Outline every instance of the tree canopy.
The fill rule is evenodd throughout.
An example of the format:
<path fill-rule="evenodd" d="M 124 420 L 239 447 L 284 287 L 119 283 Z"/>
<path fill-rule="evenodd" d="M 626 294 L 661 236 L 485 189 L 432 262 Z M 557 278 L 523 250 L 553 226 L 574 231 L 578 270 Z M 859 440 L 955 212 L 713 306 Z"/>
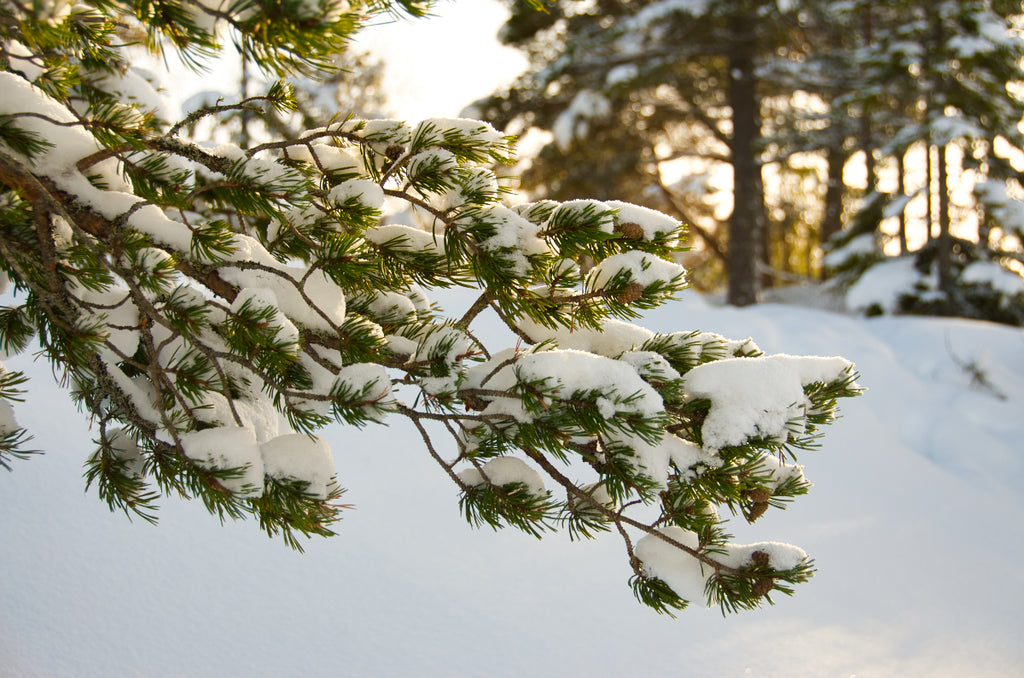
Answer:
<path fill-rule="evenodd" d="M 218 144 L 192 135 L 199 121 L 217 124 L 245 111 L 297 117 L 291 77 L 329 76 L 345 40 L 369 16 L 383 12 L 426 13 L 422 2 L 206 2 L 89 0 L 80 4 L 5 2 L 0 12 L 0 266 L 12 304 L 0 309 L 0 348 L 9 353 L 37 350 L 93 422 L 97 447 L 85 465 L 87 482 L 111 508 L 152 522 L 164 495 L 198 499 L 222 519 L 248 516 L 298 549 L 303 535 L 330 535 L 344 507 L 332 453 L 316 431 L 334 422 L 360 426 L 405 416 L 421 435 L 424 448 L 456 488 L 462 513 L 473 525 L 512 526 L 536 535 L 564 526 L 573 538 L 616 532 L 624 543 L 637 599 L 662 612 L 699 601 L 733 611 L 757 606 L 811 576 L 814 562 L 798 546 L 770 542 L 733 544 L 725 512 L 751 522 L 809 490 L 795 453 L 812 447 L 842 398 L 859 393 L 851 363 L 838 357 L 763 356 L 755 344 L 690 329 L 661 335 L 629 322 L 686 287 L 685 270 L 671 258 L 682 248 L 683 225 L 660 212 L 614 200 L 514 203 L 494 168 L 514 161 L 513 140 L 484 122 L 463 119 L 363 120 L 341 112 L 313 129 L 267 126 L 266 137 Z M 139 49 L 180 54 L 198 70 L 225 40 L 231 40 L 252 63 L 282 79 L 258 96 L 206 105 L 177 119 L 132 59 Z M 22 397 L 23 376 L 6 370 L 0 378 L 0 462 L 30 455 L 28 433 L 17 425 L 12 404 Z M 430 301 L 442 289 L 458 286 L 478 290 L 474 302 L 453 313 Z M 477 330 L 485 319 L 504 328 L 504 339 L 486 340 Z"/>
<path fill-rule="evenodd" d="M 720 2 L 666 0 L 549 0 L 541 17 L 524 2 L 515 1 L 500 38 L 528 54 L 532 65 L 513 85 L 476 104 L 480 115 L 496 125 L 547 131 L 547 139 L 521 178 L 533 196 L 557 198 L 606 193 L 672 213 L 700 236 L 699 272 L 708 288 L 720 285 L 725 270 L 728 302 L 741 306 L 756 301 L 760 286 L 832 275 L 837 287 L 847 287 L 867 268 L 879 263 L 920 270 L 904 291 L 921 293 L 895 310 L 957 314 L 1019 323 L 1024 288 L 1020 199 L 1022 76 L 1021 4 L 1017 2 L 868 2 L 840 0 L 732 0 Z"/>

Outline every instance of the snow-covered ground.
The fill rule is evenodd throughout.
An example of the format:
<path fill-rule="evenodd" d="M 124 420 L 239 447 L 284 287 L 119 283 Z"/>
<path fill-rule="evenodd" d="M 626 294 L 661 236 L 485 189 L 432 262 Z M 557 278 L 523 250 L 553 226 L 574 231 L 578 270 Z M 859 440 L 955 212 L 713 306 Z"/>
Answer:
<path fill-rule="evenodd" d="M 813 491 L 783 512 L 771 511 L 755 526 L 734 525 L 738 538 L 791 540 L 815 556 L 820 574 L 773 608 L 723 619 L 718 610 L 688 609 L 676 620 L 660 616 L 633 601 L 623 549 L 614 535 L 579 545 L 558 534 L 539 541 L 517 532 L 474 531 L 459 517 L 456 490 L 401 422 L 360 431 L 335 425 L 327 431 L 347 501 L 356 505 L 339 526 L 339 537 L 311 542 L 304 556 L 262 536 L 253 523 L 219 524 L 198 505 L 166 500 L 157 528 L 110 512 L 93 494 L 83 494 L 82 465 L 92 446 L 88 425 L 52 384 L 47 364 L 8 359 L 8 367 L 33 373 L 31 399 L 16 411 L 46 453 L 0 475 L 0 676 L 489 676 L 667 676 L 978 677 L 1020 675 L 1024 652 L 1020 637 L 1024 596 L 1024 444 L 1024 331 L 990 324 L 926 318 L 862 319 L 800 306 L 769 304 L 742 310 L 718 307 L 690 293 L 645 320 L 653 330 L 702 329 L 737 338 L 752 336 L 766 352 L 843 356 L 856 362 L 867 394 L 842 403 L 844 418 L 828 430 L 823 449 L 802 456 Z"/>

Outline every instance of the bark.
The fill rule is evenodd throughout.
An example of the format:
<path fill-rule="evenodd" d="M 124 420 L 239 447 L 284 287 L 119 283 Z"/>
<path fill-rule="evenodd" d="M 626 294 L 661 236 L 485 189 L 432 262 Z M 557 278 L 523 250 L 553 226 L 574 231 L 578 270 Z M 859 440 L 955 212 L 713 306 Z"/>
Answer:
<path fill-rule="evenodd" d="M 938 181 L 939 225 L 937 261 L 939 285 L 940 290 L 950 296 L 955 284 L 955 273 L 953 263 L 953 243 L 950 230 L 951 224 L 948 167 L 948 146 L 937 147 L 938 163 Z"/>
<path fill-rule="evenodd" d="M 907 193 L 906 182 L 905 153 L 901 151 L 897 153 L 898 193 L 901 200 Z M 899 234 L 900 254 L 907 254 L 909 250 L 907 239 L 906 205 L 899 213 Z"/>
<path fill-rule="evenodd" d="M 820 240 L 822 244 L 826 243 L 842 229 L 843 196 L 844 192 L 843 171 L 847 155 L 837 148 L 830 148 L 827 155 L 828 174 L 823 217 L 820 229 Z"/>
<path fill-rule="evenodd" d="M 760 131 L 760 124 L 753 56 L 754 45 L 753 28 L 746 17 L 739 17 L 734 24 L 734 49 L 729 60 L 729 101 L 732 112 L 733 131 L 730 146 L 734 176 L 734 207 L 729 224 L 729 282 L 727 300 L 731 305 L 744 306 L 757 303 L 759 291 L 758 269 L 763 233 L 763 198 L 760 177 L 760 164 L 757 156 L 756 141 Z"/>

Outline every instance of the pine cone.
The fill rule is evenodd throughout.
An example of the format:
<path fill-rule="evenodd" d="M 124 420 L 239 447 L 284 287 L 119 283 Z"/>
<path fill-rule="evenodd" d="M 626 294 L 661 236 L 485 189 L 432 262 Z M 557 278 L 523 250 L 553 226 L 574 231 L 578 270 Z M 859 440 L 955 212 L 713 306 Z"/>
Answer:
<path fill-rule="evenodd" d="M 768 502 L 772 496 L 772 492 L 764 488 L 755 488 L 757 489 L 750 490 L 747 496 L 756 504 L 764 503 L 768 503 Z"/>
<path fill-rule="evenodd" d="M 614 227 L 614 231 L 624 236 L 626 239 L 639 240 L 643 239 L 645 235 L 645 231 L 639 224 L 631 222 L 628 222 L 619 224 Z"/>
<path fill-rule="evenodd" d="M 754 594 L 760 597 L 767 595 L 774 587 L 774 579 L 770 577 L 760 577 L 754 583 L 752 589 Z"/>
<path fill-rule="evenodd" d="M 643 285 L 634 282 L 627 286 L 616 298 L 621 304 L 629 304 L 634 302 L 641 297 L 645 288 Z"/>
<path fill-rule="evenodd" d="M 766 502 L 755 502 L 748 511 L 747 520 L 752 523 L 762 516 L 769 508 L 769 504 Z"/>
<path fill-rule="evenodd" d="M 759 550 L 753 552 L 750 557 L 750 559 L 753 565 L 759 567 L 768 567 L 770 563 L 770 557 L 768 553 Z"/>

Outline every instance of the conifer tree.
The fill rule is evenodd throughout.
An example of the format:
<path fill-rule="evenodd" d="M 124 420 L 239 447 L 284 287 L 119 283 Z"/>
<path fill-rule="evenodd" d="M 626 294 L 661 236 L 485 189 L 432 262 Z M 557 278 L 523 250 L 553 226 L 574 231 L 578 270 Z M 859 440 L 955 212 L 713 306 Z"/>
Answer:
<path fill-rule="evenodd" d="M 869 190 L 848 231 L 835 243 L 849 248 L 830 257 L 843 285 L 877 263 L 897 266 L 911 262 L 920 275 L 900 296 L 894 311 L 984 318 L 1017 324 L 1024 323 L 1024 279 L 1012 269 L 1021 258 L 1019 197 L 1020 181 L 1010 159 L 1024 147 L 1019 125 L 1024 108 L 1018 87 L 1024 44 L 1019 34 L 1021 4 L 975 0 L 964 2 L 841 3 L 836 16 L 869 16 L 870 32 L 864 32 L 854 63 L 859 75 L 850 91 L 839 98 L 873 118 L 874 139 L 863 146 L 874 166 L 895 165 L 899 188 L 881 187 L 872 168 Z M 905 212 L 914 199 L 927 203 L 923 219 L 927 242 L 902 261 L 890 261 L 880 252 L 885 240 L 900 237 L 900 254 L 908 255 Z M 907 153 L 924 158 L 928 166 L 924 182 L 907 182 L 905 175 Z M 901 225 L 896 234 L 882 232 L 883 221 L 899 217 Z M 955 179 L 964 198 L 954 201 Z M 871 250 L 863 245 L 874 240 Z M 967 232 L 976 229 L 977 239 Z"/>
<path fill-rule="evenodd" d="M 762 173 L 769 132 L 763 120 L 767 99 L 777 91 L 764 75 L 779 60 L 792 68 L 801 51 L 796 3 L 767 0 L 729 0 L 721 2 L 679 2 L 675 0 L 600 0 L 590 3 L 556 0 L 544 3 L 548 18 L 537 20 L 526 1 L 511 2 L 514 14 L 499 37 L 531 55 L 531 69 L 507 90 L 479 103 L 481 114 L 500 125 L 512 120 L 553 132 L 553 139 L 543 150 L 527 181 L 549 197 L 567 198 L 584 186 L 602 191 L 611 186 L 638 201 L 673 212 L 688 220 L 727 267 L 729 303 L 742 306 L 758 300 L 766 251 L 768 219 Z M 706 184 L 706 168 L 732 171 L 732 188 L 724 190 L 733 209 L 724 221 L 702 202 L 717 198 Z M 677 159 L 690 160 L 684 191 L 662 185 L 658 164 Z M 708 214 L 701 225 L 689 215 Z"/>
<path fill-rule="evenodd" d="M 456 491 L 463 514 L 472 524 L 515 527 L 535 535 L 563 526 L 575 538 L 614 532 L 622 538 L 639 601 L 669 613 L 695 600 L 733 611 L 757 606 L 810 577 L 814 564 L 799 547 L 774 542 L 734 545 L 722 510 L 751 522 L 809 490 L 796 458 L 835 417 L 837 399 L 858 393 L 851 364 L 840 358 L 763 356 L 754 343 L 696 331 L 657 334 L 629 322 L 685 287 L 685 271 L 670 258 L 681 246 L 682 224 L 650 209 L 610 200 L 547 201 L 509 206 L 493 169 L 514 159 L 512 140 L 484 123 L 465 119 L 363 120 L 345 114 L 282 138 L 213 145 L 188 135 L 197 121 L 220 122 L 239 112 L 293 111 L 297 103 L 287 78 L 329 75 L 337 51 L 367 15 L 382 12 L 426 13 L 426 3 L 305 0 L 221 4 L 168 0 L 32 3 L 4 0 L 0 15 L 0 267 L 12 301 L 0 310 L 0 347 L 7 353 L 38 349 L 94 424 L 97 446 L 85 465 L 87 482 L 111 508 L 153 522 L 159 500 L 168 494 L 199 500 L 220 518 L 251 518 L 298 549 L 303 535 L 333 535 L 344 475 L 317 431 L 333 422 L 358 426 L 406 416 Z M 196 66 L 220 49 L 225 35 L 265 72 L 281 77 L 262 95 L 205 106 L 176 121 L 132 62 L 138 48 L 177 53 Z M 17 425 L 11 403 L 23 395 L 23 375 L 5 371 L 0 378 L 0 463 L 28 455 L 28 433 Z M 455 285 L 477 290 L 474 303 L 449 316 L 429 300 L 435 291 Z M 506 328 L 508 346 L 486 345 L 476 330 L 486 317 Z M 422 228 L 383 218 L 393 202 L 420 213 Z"/>

